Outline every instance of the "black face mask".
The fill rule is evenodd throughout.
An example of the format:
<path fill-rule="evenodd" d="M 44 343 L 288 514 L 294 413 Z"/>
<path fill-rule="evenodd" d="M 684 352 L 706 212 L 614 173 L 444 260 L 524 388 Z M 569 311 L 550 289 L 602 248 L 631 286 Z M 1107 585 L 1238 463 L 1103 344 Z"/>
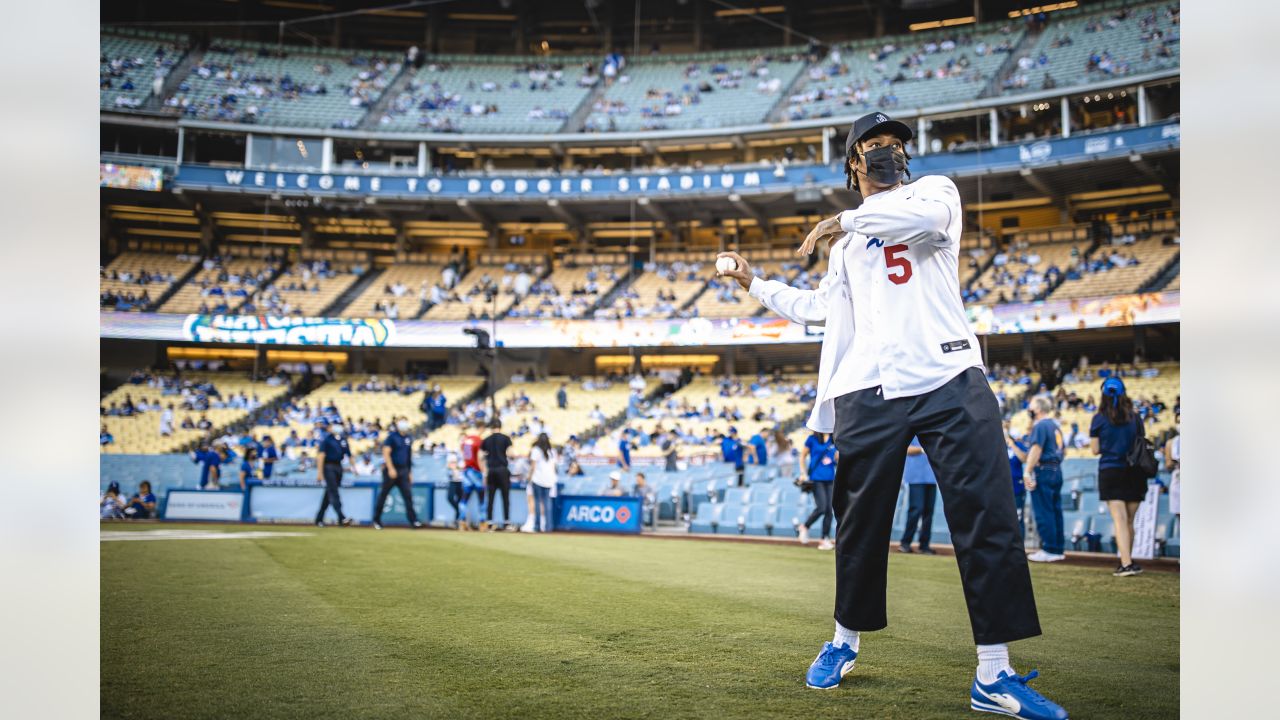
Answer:
<path fill-rule="evenodd" d="M 907 159 L 905 153 L 901 150 L 888 145 L 870 150 L 863 153 L 863 158 L 866 169 L 864 173 L 869 179 L 881 185 L 890 186 L 895 185 L 902 181 L 904 175 L 910 176 L 907 166 Z"/>

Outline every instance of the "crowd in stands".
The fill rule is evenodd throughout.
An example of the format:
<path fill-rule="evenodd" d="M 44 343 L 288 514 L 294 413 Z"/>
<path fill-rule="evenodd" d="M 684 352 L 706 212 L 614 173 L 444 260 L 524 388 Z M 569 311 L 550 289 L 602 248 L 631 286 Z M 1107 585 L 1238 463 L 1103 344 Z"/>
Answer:
<path fill-rule="evenodd" d="M 138 109 L 150 95 L 159 95 L 166 77 L 187 51 L 186 42 L 180 39 L 153 39 L 103 35 L 101 39 L 99 86 L 102 106 L 120 109 Z"/>
<path fill-rule="evenodd" d="M 550 277 L 533 282 L 519 304 L 508 311 L 507 318 L 552 318 L 575 319 L 588 317 L 589 313 L 596 305 L 622 278 L 618 268 L 610 263 L 585 267 L 567 265 L 556 269 Z"/>
<path fill-rule="evenodd" d="M 283 258 L 278 256 L 264 259 L 250 259 L 215 255 L 202 260 L 202 272 L 192 281 L 201 299 L 197 312 L 201 314 L 230 314 L 233 310 L 245 314 L 253 314 L 270 311 L 260 305 L 261 290 L 277 272 Z"/>
<path fill-rule="evenodd" d="M 358 264 L 345 265 L 332 263 L 324 258 L 308 261 L 301 261 L 285 268 L 268 287 L 254 293 L 239 309 L 239 314 L 255 314 L 264 313 L 279 317 L 316 315 L 328 305 L 330 301 L 353 283 L 365 270 L 365 266 Z"/>
<path fill-rule="evenodd" d="M 282 51 L 270 45 L 237 45 L 215 41 L 205 50 L 203 56 L 164 104 L 188 117 L 246 123 L 269 122 L 285 124 L 297 118 L 286 109 L 292 104 L 303 105 L 315 100 L 327 101 L 331 93 L 339 101 L 316 103 L 326 108 L 344 105 L 355 110 L 368 110 L 400 70 L 400 64 L 373 53 L 358 52 L 339 57 L 329 54 L 310 55 L 302 47 Z M 357 126 L 362 112 L 333 120 L 332 127 L 351 128 Z M 335 72 L 335 62 L 343 70 Z"/>
<path fill-rule="evenodd" d="M 690 126 L 692 123 L 673 123 L 669 120 L 690 113 L 700 117 L 693 124 L 720 124 L 707 114 L 694 112 L 713 94 L 729 91 L 750 91 L 766 98 L 778 95 L 794 74 L 793 69 L 776 76 L 770 66 L 773 62 L 799 64 L 802 58 L 799 53 L 777 56 L 762 52 L 743 63 L 711 60 L 661 64 L 642 64 L 633 67 L 631 73 L 623 72 L 625 62 L 618 70 L 615 90 L 596 100 L 582 128 L 582 132 L 612 132 L 621 129 L 658 130 Z M 762 106 L 766 110 L 772 103 L 766 99 Z M 641 88 L 625 87 L 634 83 L 641 84 Z"/>

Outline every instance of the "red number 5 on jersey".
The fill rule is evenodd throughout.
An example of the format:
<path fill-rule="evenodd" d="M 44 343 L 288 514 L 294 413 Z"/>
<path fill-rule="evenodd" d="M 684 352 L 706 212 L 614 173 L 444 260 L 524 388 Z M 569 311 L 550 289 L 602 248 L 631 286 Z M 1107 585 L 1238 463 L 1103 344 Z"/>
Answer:
<path fill-rule="evenodd" d="M 888 279 L 895 284 L 900 285 L 907 283 L 912 276 L 912 267 L 910 262 L 906 257 L 897 257 L 907 250 L 908 246 L 904 244 L 883 247 L 886 265 L 889 270 Z M 900 269 L 901 273 L 894 273 L 893 269 Z"/>

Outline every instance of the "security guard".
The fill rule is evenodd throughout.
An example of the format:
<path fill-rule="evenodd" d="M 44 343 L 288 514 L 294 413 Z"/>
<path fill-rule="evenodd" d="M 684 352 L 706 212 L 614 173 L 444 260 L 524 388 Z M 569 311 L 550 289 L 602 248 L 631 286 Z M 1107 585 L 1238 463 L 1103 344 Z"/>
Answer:
<path fill-rule="evenodd" d="M 406 419 L 400 418 L 388 433 L 383 443 L 382 451 L 384 463 L 382 471 L 382 482 L 375 506 L 373 524 L 374 529 L 382 529 L 381 518 L 385 503 L 392 487 L 398 487 L 405 504 L 408 520 L 413 527 L 418 528 L 423 526 L 416 516 L 411 493 L 411 442 L 407 435 L 410 426 Z"/>
<path fill-rule="evenodd" d="M 324 515 L 331 504 L 338 517 L 340 525 L 351 525 L 352 521 L 343 514 L 339 492 L 339 488 L 343 473 L 342 465 L 344 457 L 349 469 L 351 465 L 351 452 L 347 441 L 343 436 L 344 428 L 340 422 L 335 422 L 330 427 L 330 431 L 320 443 L 317 455 L 317 462 L 319 469 L 318 482 L 325 484 L 325 493 L 316 520 L 316 526 L 324 527 Z"/>

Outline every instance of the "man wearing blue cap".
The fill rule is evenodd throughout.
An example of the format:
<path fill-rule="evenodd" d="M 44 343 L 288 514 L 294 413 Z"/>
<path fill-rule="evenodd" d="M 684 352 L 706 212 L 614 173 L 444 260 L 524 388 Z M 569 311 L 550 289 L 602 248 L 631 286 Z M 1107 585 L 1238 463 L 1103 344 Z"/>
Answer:
<path fill-rule="evenodd" d="M 958 269 L 963 212 L 956 184 L 943 175 L 924 176 L 909 184 L 907 143 L 914 137 L 910 127 L 877 111 L 855 120 L 846 141 L 846 185 L 861 198 L 853 207 L 817 224 L 798 252 L 808 256 L 821 244 L 828 252 L 828 271 L 814 291 L 755 277 L 748 262 L 736 252 L 720 252 L 736 266 L 719 274 L 732 277 L 767 308 L 796 323 L 824 326 L 815 406 L 807 423 L 810 430 L 833 435 L 839 453 L 832 505 L 837 516 L 835 637 L 823 647 L 805 677 L 808 687 L 832 689 L 853 669 L 862 633 L 887 627 L 887 571 L 892 519 L 911 438 L 918 436 L 941 490 L 977 650 L 978 666 L 970 691 L 971 709 L 1031 720 L 1066 720 L 1067 712 L 1026 685 L 1037 674 L 1017 675 L 1010 663 L 1007 643 L 1042 634 L 1014 505 L 999 406 L 985 376 L 982 354 L 961 302 Z"/>

